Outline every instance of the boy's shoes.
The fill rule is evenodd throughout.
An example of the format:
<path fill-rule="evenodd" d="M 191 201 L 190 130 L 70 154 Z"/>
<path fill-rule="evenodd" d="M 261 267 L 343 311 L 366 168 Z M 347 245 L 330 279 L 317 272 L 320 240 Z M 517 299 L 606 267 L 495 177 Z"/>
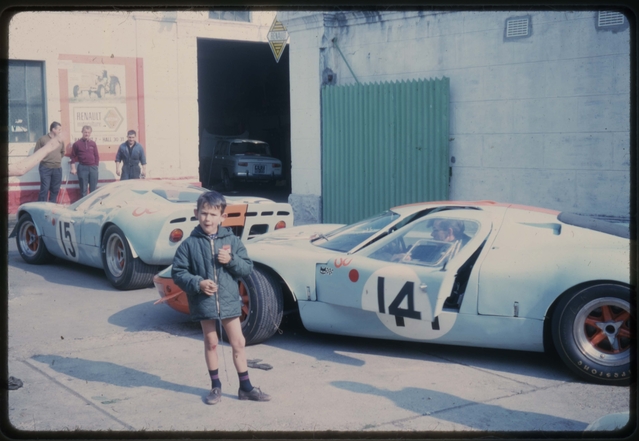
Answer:
<path fill-rule="evenodd" d="M 205 397 L 205 403 L 211 405 L 216 404 L 220 402 L 221 398 L 221 388 L 217 387 L 211 389 L 210 393 Z"/>
<path fill-rule="evenodd" d="M 271 396 L 267 394 L 262 392 L 259 387 L 253 387 L 252 391 L 246 392 L 240 389 L 238 391 L 238 396 L 239 400 L 265 401 L 271 401 Z"/>

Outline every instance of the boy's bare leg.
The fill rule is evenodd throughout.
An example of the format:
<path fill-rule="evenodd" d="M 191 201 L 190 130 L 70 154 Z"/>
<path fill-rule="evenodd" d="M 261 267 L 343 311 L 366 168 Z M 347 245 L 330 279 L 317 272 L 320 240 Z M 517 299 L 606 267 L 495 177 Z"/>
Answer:
<path fill-rule="evenodd" d="M 216 330 L 216 320 L 203 320 L 200 321 L 204 336 L 205 356 L 206 363 L 209 371 L 218 369 L 218 362 L 217 347 L 219 342 Z"/>
<path fill-rule="evenodd" d="M 263 392 L 257 387 L 253 387 L 249 379 L 248 368 L 245 351 L 245 339 L 242 332 L 239 316 L 235 318 L 223 320 L 222 323 L 227 334 L 229 342 L 233 351 L 233 361 L 238 373 L 240 384 L 238 391 L 238 398 L 241 400 L 264 401 L 271 401 L 271 396 Z"/>
<path fill-rule="evenodd" d="M 245 350 L 245 339 L 242 332 L 239 316 L 234 318 L 226 319 L 222 320 L 223 327 L 227 334 L 229 342 L 232 348 L 234 365 L 238 373 L 247 372 L 248 368 Z"/>

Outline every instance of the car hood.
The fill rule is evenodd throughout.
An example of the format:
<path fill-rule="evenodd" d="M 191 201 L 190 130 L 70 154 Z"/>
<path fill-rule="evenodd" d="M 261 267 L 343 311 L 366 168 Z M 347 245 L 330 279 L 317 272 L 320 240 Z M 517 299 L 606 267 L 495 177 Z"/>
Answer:
<path fill-rule="evenodd" d="M 343 224 L 310 224 L 282 229 L 267 233 L 252 239 L 247 244 L 251 244 L 259 243 L 264 244 L 281 244 L 285 242 L 290 242 L 309 241 L 312 236 L 318 234 L 327 234 L 332 231 L 345 225 Z"/>

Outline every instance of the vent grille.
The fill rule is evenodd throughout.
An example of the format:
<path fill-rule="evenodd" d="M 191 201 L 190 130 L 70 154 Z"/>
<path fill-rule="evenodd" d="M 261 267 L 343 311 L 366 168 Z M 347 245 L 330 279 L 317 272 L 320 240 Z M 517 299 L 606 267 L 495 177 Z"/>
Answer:
<path fill-rule="evenodd" d="M 520 37 L 524 37 L 529 35 L 529 18 L 520 18 L 516 19 L 511 19 L 507 20 L 506 25 L 506 38 Z"/>
<path fill-rule="evenodd" d="M 625 23 L 625 19 L 624 15 L 618 12 L 604 11 L 600 11 L 598 15 L 598 26 L 603 27 L 623 25 Z"/>

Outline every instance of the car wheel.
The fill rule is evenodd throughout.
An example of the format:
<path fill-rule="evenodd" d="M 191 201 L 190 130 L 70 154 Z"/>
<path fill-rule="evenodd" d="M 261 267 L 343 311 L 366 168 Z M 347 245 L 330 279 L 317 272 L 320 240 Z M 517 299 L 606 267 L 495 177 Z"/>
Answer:
<path fill-rule="evenodd" d="M 102 245 L 102 256 L 103 268 L 110 283 L 116 288 L 123 290 L 129 290 L 147 287 L 152 284 L 153 277 L 158 271 L 158 267 L 146 264 L 138 258 L 133 258 L 129 244 L 124 234 L 120 228 L 112 224 L 106 231 L 104 237 Z"/>
<path fill-rule="evenodd" d="M 283 314 L 283 296 L 281 288 L 274 276 L 266 270 L 255 266 L 250 275 L 240 280 L 239 284 L 242 301 L 242 312 L 240 318 L 244 337 L 247 345 L 251 345 L 261 343 L 275 334 L 281 322 Z"/>
<path fill-rule="evenodd" d="M 223 170 L 222 173 L 222 186 L 225 191 L 229 191 L 233 189 L 233 182 L 227 170 Z"/>
<path fill-rule="evenodd" d="M 635 321 L 630 305 L 630 289 L 619 285 L 605 284 L 592 286 L 563 297 L 558 304 L 552 318 L 552 330 L 554 345 L 559 355 L 570 369 L 584 379 L 602 384 L 621 385 L 628 385 L 631 378 L 631 358 L 635 335 L 631 334 Z"/>
<path fill-rule="evenodd" d="M 47 249 L 41 237 L 39 237 L 34 223 L 30 214 L 24 214 L 18 219 L 17 229 L 18 233 L 16 237 L 16 243 L 19 253 L 26 262 L 32 264 L 43 264 L 52 261 L 54 257 Z"/>

